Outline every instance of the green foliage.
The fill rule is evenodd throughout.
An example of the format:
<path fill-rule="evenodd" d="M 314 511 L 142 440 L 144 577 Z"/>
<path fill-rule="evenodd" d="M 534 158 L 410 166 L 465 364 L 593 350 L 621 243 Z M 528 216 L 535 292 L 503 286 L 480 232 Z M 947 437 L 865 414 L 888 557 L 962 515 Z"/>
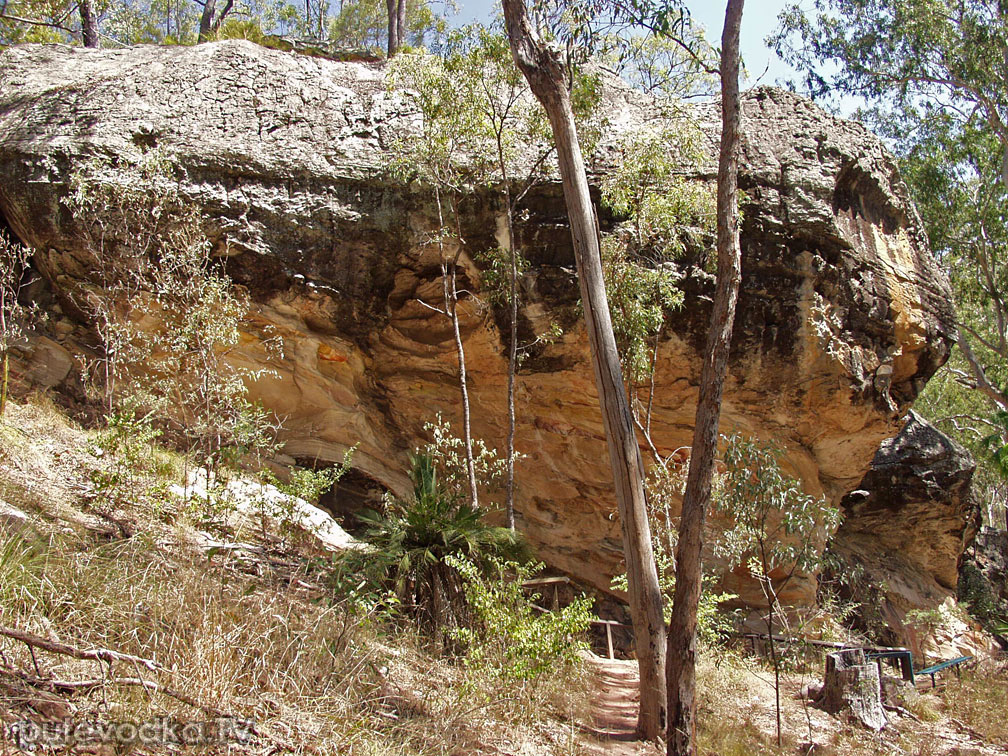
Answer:
<path fill-rule="evenodd" d="M 982 623 L 986 628 L 1001 634 L 1005 634 L 1008 621 L 1008 616 L 1003 615 L 998 601 L 994 594 L 990 583 L 974 561 L 964 558 L 959 571 L 957 590 L 957 597 L 960 603 L 968 606 L 970 614 Z"/>
<path fill-rule="evenodd" d="M 778 598 L 797 570 L 814 571 L 822 562 L 816 543 L 820 536 L 824 542 L 839 524 L 839 511 L 827 503 L 826 497 L 806 494 L 797 479 L 786 475 L 780 468 L 782 452 L 773 446 L 734 434 L 727 438 L 723 455 L 725 470 L 718 478 L 713 506 L 726 524 L 715 542 L 714 553 L 728 561 L 732 568 L 743 566 L 759 584 L 767 602 L 766 625 L 775 677 L 778 744 L 781 737 L 780 673 L 782 661 L 774 642 L 774 619 L 786 625 L 788 618 Z"/>
<path fill-rule="evenodd" d="M 817 604 L 844 626 L 854 628 L 874 642 L 890 644 L 897 641 L 882 611 L 888 587 L 885 583 L 872 580 L 861 564 L 851 566 L 828 550 L 822 554 L 822 567 L 818 583 Z"/>
<path fill-rule="evenodd" d="M 314 535 L 312 525 L 306 515 L 302 502 L 317 506 L 321 496 L 333 488 L 352 467 L 352 461 L 357 445 L 347 449 L 340 464 L 316 470 L 298 467 L 289 469 L 288 481 L 280 481 L 269 468 L 263 468 L 261 476 L 265 483 L 272 484 L 281 495 L 264 488 L 256 502 L 264 533 L 268 518 L 275 521 L 280 534 L 285 539 L 294 539 L 306 532 Z"/>
<path fill-rule="evenodd" d="M 151 425 L 151 415 L 138 415 L 136 406 L 128 406 L 106 418 L 106 427 L 98 432 L 91 453 L 104 463 L 92 472 L 91 481 L 98 495 L 114 501 L 125 499 L 137 502 L 149 488 L 147 477 L 154 472 L 156 457 L 153 453 L 153 446 L 162 433 Z"/>
<path fill-rule="evenodd" d="M 388 74 L 389 90 L 407 92 L 418 111 L 419 128 L 398 143 L 392 167 L 395 174 L 407 179 L 417 178 L 447 191 L 461 191 L 468 184 L 482 182 L 477 166 L 466 163 L 466 156 L 492 155 L 486 121 L 478 110 L 471 106 L 479 96 L 479 82 L 460 73 L 461 62 L 457 57 L 445 58 L 421 50 L 402 52 L 392 60 Z"/>
<path fill-rule="evenodd" d="M 715 198 L 711 187 L 705 182 L 692 179 L 690 174 L 698 171 L 705 156 L 703 142 L 704 136 L 698 127 L 682 113 L 665 118 L 658 126 L 644 126 L 626 135 L 619 146 L 620 154 L 616 168 L 602 179 L 601 192 L 603 202 L 618 215 L 625 217 L 636 249 L 642 252 L 652 251 L 660 260 L 668 260 L 683 252 L 689 243 L 699 246 L 712 232 L 715 216 Z"/>
<path fill-rule="evenodd" d="M 244 39 L 269 44 L 269 35 L 298 35 L 346 49 L 385 51 L 387 35 L 387 10 L 382 0 L 343 0 L 334 9 L 328 0 L 291 3 L 286 0 L 239 0 L 233 3 L 217 3 L 218 14 L 227 4 L 228 12 L 216 35 L 218 39 Z M 196 44 L 199 35 L 201 3 L 166 0 L 130 0 L 126 2 L 99 0 L 93 3 L 102 41 L 120 45 L 139 44 Z M 0 46 L 29 42 L 81 43 L 80 23 L 77 5 L 63 0 L 9 0 L 0 7 Z M 407 3 L 407 41 L 414 46 L 436 42 L 448 32 L 446 14 L 455 7 L 449 2 L 443 12 L 427 0 Z"/>
<path fill-rule="evenodd" d="M 541 565 L 524 565 L 514 562 L 490 561 L 488 570 L 467 559 L 450 556 L 444 561 L 463 578 L 465 593 L 472 616 L 471 625 L 454 629 L 453 636 L 465 650 L 465 665 L 474 671 L 486 672 L 507 682 L 533 681 L 543 676 L 556 674 L 561 667 L 577 664 L 579 652 L 588 648 L 583 636 L 591 625 L 593 599 L 582 597 L 556 612 L 537 612 L 534 606 L 539 597 L 526 595 L 522 584 L 541 569 Z"/>
<path fill-rule="evenodd" d="M 468 485 L 464 441 L 454 433 L 450 424 L 439 413 L 434 421 L 425 423 L 424 430 L 431 435 L 432 440 L 419 451 L 419 456 L 429 460 L 438 477 L 438 487 L 451 496 L 461 499 L 468 495 Z M 502 458 L 481 439 L 474 439 L 473 444 L 473 459 L 475 472 L 482 494 L 491 494 L 498 491 L 507 471 L 506 459 Z"/>
<path fill-rule="evenodd" d="M 9 0 L 0 7 L 0 48 L 9 45 L 25 43 L 47 43 L 68 42 L 79 38 L 79 17 L 74 13 L 76 6 L 66 0 Z M 29 19 L 38 23 L 23 23 L 18 19 Z"/>
<path fill-rule="evenodd" d="M 363 538 L 372 548 L 365 552 L 348 552 L 341 561 L 344 574 L 353 575 L 362 570 L 381 594 L 390 586 L 394 589 L 399 605 L 429 632 L 443 636 L 450 628 L 466 624 L 468 609 L 461 573 L 445 558 L 462 557 L 485 569 L 493 558 L 513 556 L 521 544 L 513 531 L 487 524 L 484 509 L 471 505 L 455 486 L 440 482 L 436 461 L 421 453 L 411 458 L 413 496 L 405 502 L 387 497 L 384 512 L 364 511 L 357 516 L 368 527 Z"/>
<path fill-rule="evenodd" d="M 406 179 L 416 178 L 452 191 L 478 186 L 495 186 L 548 168 L 545 159 L 550 153 L 550 131 L 544 113 L 512 61 L 507 38 L 476 23 L 450 34 L 438 55 L 422 50 L 402 53 L 393 59 L 388 80 L 391 91 L 407 93 L 417 108 L 420 128 L 397 146 L 398 155 L 393 172 Z M 582 142 L 589 145 L 596 142 L 604 124 L 600 110 L 602 83 L 599 75 L 579 70 L 571 79 L 571 98 Z"/>
<path fill-rule="evenodd" d="M 663 595 L 663 610 L 666 622 L 670 621 L 676 581 L 675 548 L 677 536 L 677 518 L 672 518 L 671 509 L 680 501 L 685 489 L 687 466 L 659 466 L 652 467 L 645 481 L 649 520 L 659 585 Z M 711 650 L 723 648 L 726 641 L 736 629 L 736 617 L 734 613 L 723 610 L 722 605 L 734 601 L 739 596 L 718 589 L 715 575 L 703 575 L 702 586 L 697 615 L 697 637 L 703 648 Z M 629 589 L 626 573 L 613 579 L 613 588 L 624 592 Z"/>
<path fill-rule="evenodd" d="M 997 413 L 992 414 L 989 398 L 971 387 L 970 368 L 961 351 L 955 348 L 947 362 L 927 384 L 915 403 L 915 409 L 967 449 L 977 463 L 971 486 L 972 493 L 981 508 L 984 524 L 990 527 L 1003 527 L 1008 481 L 996 461 L 997 453 L 1002 445 Z"/>
<path fill-rule="evenodd" d="M 621 156 L 616 169 L 604 178 L 601 186 L 602 200 L 613 212 L 627 220 L 602 240 L 603 270 L 614 330 L 621 355 L 625 379 L 632 384 L 640 381 L 651 374 L 656 351 L 652 343 L 659 335 L 668 311 L 682 305 L 682 293 L 677 287 L 679 273 L 671 261 L 685 250 L 687 246 L 702 247 L 712 231 L 715 216 L 713 195 L 710 186 L 688 178 L 703 158 L 702 135 L 696 126 L 680 117 L 667 119 L 660 127 L 644 127 L 626 137 L 620 146 Z"/>
<path fill-rule="evenodd" d="M 685 87 L 675 83 L 681 77 L 687 80 L 703 75 L 705 63 L 713 62 L 716 54 L 705 41 L 703 35 L 691 22 L 689 11 L 681 0 L 668 0 L 657 3 L 646 0 L 631 0 L 615 3 L 604 0 L 538 0 L 532 4 L 539 34 L 566 50 L 568 67 L 583 65 L 593 58 L 600 58 L 616 65 L 621 72 L 634 70 L 636 57 L 643 45 L 654 40 L 668 43 L 668 54 L 662 63 L 652 62 L 654 68 L 666 64 L 677 68 L 662 74 L 670 91 L 683 92 Z M 692 50 L 693 55 L 681 54 L 684 49 Z"/>
<path fill-rule="evenodd" d="M 494 305 L 504 305 L 508 304 L 510 297 L 511 263 L 511 254 L 509 250 L 497 247 L 478 252 L 476 256 L 481 265 L 481 289 L 490 303 Z M 515 276 L 520 280 L 529 268 L 527 259 L 518 253 L 515 257 Z"/>
<path fill-rule="evenodd" d="M 347 0 L 340 3 L 338 12 L 327 21 L 328 40 L 344 48 L 368 50 L 383 55 L 387 48 L 387 29 L 388 19 L 386 6 L 383 0 Z M 433 3 L 428 0 L 418 0 L 414 2 L 408 2 L 406 8 L 407 44 L 417 48 L 441 38 L 447 33 L 447 17 L 438 11 Z M 445 11 L 450 11 L 452 6 L 448 4 Z"/>
<path fill-rule="evenodd" d="M 623 79 L 635 87 L 656 97 L 675 101 L 685 97 L 713 94 L 718 91 L 719 82 L 715 73 L 719 65 L 719 54 L 707 41 L 702 28 L 694 27 L 684 31 L 682 41 L 651 34 L 627 36 L 618 46 L 609 46 L 607 58 Z"/>
<path fill-rule="evenodd" d="M 786 475 L 780 467 L 781 452 L 775 447 L 734 434 L 727 439 L 724 455 L 725 471 L 719 478 L 713 508 L 732 524 L 720 533 L 715 552 L 734 565 L 746 566 L 753 577 L 759 580 L 772 607 L 781 588 L 796 570 L 812 571 L 819 566 L 821 558 L 815 546 L 817 538 L 832 533 L 839 524 L 839 512 L 826 501 L 825 497 L 806 494 L 797 479 Z"/>
<path fill-rule="evenodd" d="M 189 441 L 190 449 L 212 468 L 220 464 L 234 464 L 240 456 L 273 446 L 274 417 L 248 399 L 247 385 L 270 371 L 238 367 L 228 359 L 243 337 L 239 329 L 251 305 L 246 294 L 235 287 L 211 254 L 198 210 L 181 197 L 171 176 L 172 166 L 152 150 L 134 164 L 114 166 L 101 160 L 90 161 L 70 177 L 70 193 L 64 202 L 78 225 L 87 276 L 70 294 L 91 317 L 101 342 L 101 355 L 91 372 L 92 383 L 100 387 L 107 414 L 114 415 L 119 407 L 141 407 Z M 262 343 L 269 355 L 280 344 L 264 333 Z"/>
<path fill-rule="evenodd" d="M 923 655 L 927 642 L 933 638 L 937 630 L 947 625 L 952 618 L 945 607 L 945 605 L 932 608 L 912 609 L 907 612 L 904 618 L 904 623 L 918 633 L 919 646 Z"/>
<path fill-rule="evenodd" d="M 626 251 L 628 246 L 619 234 L 610 234 L 602 240 L 602 260 L 606 289 L 614 333 L 620 353 L 624 379 L 631 383 L 636 383 L 648 377 L 653 371 L 653 341 L 660 333 L 665 321 L 666 312 L 682 307 L 683 295 L 677 285 L 680 275 L 674 267 L 661 264 L 655 268 Z"/>
<path fill-rule="evenodd" d="M 333 488 L 352 466 L 352 457 L 357 447 L 355 445 L 345 452 L 343 461 L 341 465 L 316 470 L 308 468 L 292 468 L 287 483 L 279 481 L 276 482 L 277 487 L 284 493 L 304 500 L 313 504 L 317 504 L 321 496 Z"/>

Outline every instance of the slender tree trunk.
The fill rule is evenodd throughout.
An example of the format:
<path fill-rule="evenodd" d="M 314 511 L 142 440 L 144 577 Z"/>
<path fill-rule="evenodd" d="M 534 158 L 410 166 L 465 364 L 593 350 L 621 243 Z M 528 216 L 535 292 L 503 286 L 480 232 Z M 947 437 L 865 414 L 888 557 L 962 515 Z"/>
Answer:
<path fill-rule="evenodd" d="M 2 378 L 0 384 L 0 418 L 4 415 L 7 400 L 9 381 L 9 354 L 5 349 L 2 359 Z"/>
<path fill-rule="evenodd" d="M 201 43 L 211 40 L 212 24 L 216 9 L 216 0 L 206 0 L 201 15 L 198 42 Z M 308 19 L 308 6 L 306 1 L 306 22 Z"/>
<path fill-rule="evenodd" d="M 81 22 L 82 44 L 88 48 L 98 48 L 100 43 L 97 26 L 97 19 L 94 13 L 93 0 L 79 0 L 78 6 Z"/>
<path fill-rule="evenodd" d="M 676 558 L 676 583 L 668 637 L 667 680 L 669 722 L 667 744 L 668 756 L 693 756 L 697 753 L 695 679 L 697 614 L 701 589 L 703 532 L 711 485 L 718 434 L 721 401 L 733 327 L 741 266 L 738 230 L 737 192 L 738 137 L 740 114 L 739 91 L 739 37 L 744 0 L 728 0 L 721 51 L 722 126 L 717 195 L 717 226 L 718 276 L 704 363 L 701 374 L 692 450 L 681 517 Z"/>
<path fill-rule="evenodd" d="M 3 348 L 2 355 L 2 376 L 0 376 L 0 418 L 5 413 L 9 380 L 9 336 L 7 332 L 7 316 L 8 306 L 6 290 L 0 287 L 0 336 L 2 340 L 0 344 Z M 16 290 L 11 292 L 14 305 L 17 301 Z"/>
<path fill-rule="evenodd" d="M 215 0 L 206 0 L 201 16 L 198 42 L 201 43 L 211 41 L 219 30 L 223 21 L 233 8 L 234 0 L 228 0 L 218 14 Z M 311 20 L 308 16 L 309 5 L 306 1 L 306 20 Z"/>
<path fill-rule="evenodd" d="M 774 609 L 772 604 L 768 612 L 767 623 L 772 665 L 774 669 L 775 681 L 775 701 L 777 745 L 779 749 L 782 743 L 781 722 L 780 689 L 780 664 L 773 635 L 773 615 Z"/>
<path fill-rule="evenodd" d="M 397 5 L 397 24 L 396 28 L 397 36 L 397 43 L 396 47 L 397 51 L 406 41 L 407 24 L 406 17 L 406 0 L 398 0 Z"/>
<path fill-rule="evenodd" d="M 471 418 L 464 347 L 461 338 L 457 310 L 458 301 L 457 290 L 457 260 L 452 265 L 446 286 L 450 285 L 450 313 L 459 365 L 459 381 L 462 405 L 463 435 L 466 455 L 467 473 L 470 490 L 470 502 L 474 508 L 478 505 L 478 491 L 472 444 Z"/>
<path fill-rule="evenodd" d="M 771 570 L 764 540 L 760 538 L 759 545 L 762 573 L 761 579 L 764 595 L 768 603 L 767 625 L 772 664 L 775 677 L 775 702 L 777 745 L 779 749 L 782 743 L 781 724 L 780 691 L 780 661 L 778 656 L 773 634 L 773 621 L 777 603 L 777 598 L 770 575 Z"/>
<path fill-rule="evenodd" d="M 386 5 L 388 17 L 387 57 L 390 59 L 397 53 L 399 46 L 398 15 L 397 6 L 397 0 L 386 0 Z"/>
<path fill-rule="evenodd" d="M 514 59 L 545 109 L 553 131 L 572 237 L 596 382 L 614 480 L 616 497 L 621 519 L 637 655 L 640 669 L 641 699 L 637 730 L 638 737 L 657 740 L 664 733 L 664 626 L 662 606 L 644 496 L 643 467 L 624 384 L 605 291 L 595 216 L 566 83 L 565 71 L 557 52 L 541 45 L 530 24 L 523 0 L 503 0 L 505 19 Z"/>
<path fill-rule="evenodd" d="M 506 517 L 507 525 L 513 532 L 515 528 L 514 497 L 514 466 L 516 423 L 515 400 L 515 383 L 517 363 L 517 255 L 513 227 L 513 211 L 509 189 L 505 188 L 505 198 L 507 210 L 507 227 L 510 258 L 510 286 L 509 290 L 510 328 L 510 346 L 509 350 L 507 399 L 508 406 L 507 469 L 506 494 Z"/>
<path fill-rule="evenodd" d="M 444 223 L 440 190 L 435 186 L 436 202 L 439 222 L 438 233 L 439 256 L 441 261 L 444 307 L 444 312 L 451 320 L 459 367 L 459 382 L 462 405 L 463 437 L 466 459 L 467 474 L 470 491 L 470 502 L 473 507 L 478 506 L 478 490 L 472 444 L 470 405 L 468 391 L 467 374 L 464 347 L 461 337 L 457 313 L 457 265 L 463 242 L 460 229 L 458 235 L 458 243 L 461 249 L 455 255 L 450 267 L 444 252 L 442 236 Z"/>

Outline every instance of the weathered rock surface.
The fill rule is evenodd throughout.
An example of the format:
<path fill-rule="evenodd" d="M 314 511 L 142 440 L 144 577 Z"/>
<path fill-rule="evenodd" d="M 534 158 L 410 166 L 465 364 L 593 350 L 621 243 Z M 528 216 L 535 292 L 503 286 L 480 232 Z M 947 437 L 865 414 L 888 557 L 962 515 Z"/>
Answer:
<path fill-rule="evenodd" d="M 893 614 L 886 617 L 889 624 L 897 624 L 908 609 L 935 608 L 956 591 L 960 555 L 976 533 L 978 512 L 969 492 L 976 463 L 965 449 L 912 411 L 902 432 L 882 444 L 872 461 L 872 467 L 857 487 L 841 500 L 843 518 L 831 548 L 852 567 L 861 566 L 874 581 L 886 583 L 885 604 L 880 610 Z"/>
<path fill-rule="evenodd" d="M 861 619 L 867 630 L 880 623 L 886 627 L 885 640 L 912 649 L 916 655 L 943 659 L 987 651 L 991 640 L 955 605 L 960 565 L 965 548 L 975 540 L 981 516 L 970 490 L 975 464 L 968 451 L 912 411 L 902 432 L 881 444 L 870 469 L 856 489 L 841 499 L 843 520 L 829 547 L 840 564 L 832 570 L 843 595 L 862 603 Z M 932 613 L 937 627 L 927 632 L 906 615 L 919 609 Z"/>
<path fill-rule="evenodd" d="M 296 458 L 338 461 L 353 443 L 357 485 L 407 490 L 406 453 L 424 438 L 423 425 L 438 412 L 457 420 L 454 349 L 447 323 L 418 301 L 438 296 L 438 270 L 422 239 L 432 225 L 431 197 L 421 188 L 394 183 L 385 173 L 391 145 L 411 121 L 409 103 L 387 93 L 380 66 L 333 62 L 266 50 L 242 41 L 185 48 L 143 47 L 106 51 L 34 45 L 0 53 L 0 217 L 20 238 L 40 250 L 39 265 L 56 288 L 66 284 L 75 249 L 74 220 L 59 203 L 70 171 L 94 154 L 126 163 L 156 145 L 178 165 L 179 190 L 203 210 L 207 232 L 235 280 L 249 288 L 257 305 L 242 357 L 257 365 L 266 359 L 258 334 L 269 324 L 284 337 L 284 359 L 252 390 L 286 419 L 287 452 Z M 922 231 L 891 158 L 863 127 L 831 117 L 800 97 L 760 88 L 745 97 L 742 159 L 744 276 L 723 410 L 723 428 L 774 440 L 786 450 L 785 465 L 812 492 L 824 492 L 836 501 L 859 483 L 881 441 L 894 435 L 921 386 L 947 357 L 952 318 L 948 282 L 930 257 Z M 542 347 L 526 361 L 519 382 L 519 524 L 549 563 L 604 588 L 621 569 L 621 543 L 586 340 L 574 317 L 577 289 L 560 188 L 549 180 L 527 197 L 528 215 L 518 230 L 532 264 L 523 282 L 522 339 L 556 319 L 568 327 L 561 341 Z M 682 283 L 687 298 L 661 342 L 653 432 L 663 453 L 689 444 L 713 280 L 701 271 L 688 269 Z M 461 306 L 476 434 L 497 447 L 505 442 L 506 353 L 499 325 L 505 321 L 472 298 Z M 502 219 L 499 197 L 489 192 L 469 197 L 463 207 L 465 289 L 478 294 L 481 279 L 474 252 L 496 246 Z M 637 94 L 613 88 L 605 101 L 610 125 L 596 168 L 603 171 L 618 137 L 646 117 L 649 105 Z M 57 380 L 69 363 L 40 351 L 19 368 Z M 75 351 L 81 330 L 59 316 L 47 347 Z M 699 106 L 694 114 L 710 135 L 713 168 L 717 107 Z M 810 600 L 814 585 L 797 582 L 785 600 Z M 755 602 L 760 590 L 740 578 L 735 588 Z M 927 563 L 935 581 L 946 581 L 945 565 Z M 886 527 L 906 530 L 893 516 Z"/>

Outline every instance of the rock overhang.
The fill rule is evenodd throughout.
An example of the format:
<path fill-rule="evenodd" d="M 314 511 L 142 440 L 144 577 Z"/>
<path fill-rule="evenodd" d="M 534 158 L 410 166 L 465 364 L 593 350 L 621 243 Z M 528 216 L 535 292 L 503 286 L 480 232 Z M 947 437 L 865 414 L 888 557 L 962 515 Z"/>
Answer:
<path fill-rule="evenodd" d="M 254 384 L 252 392 L 287 418 L 286 438 L 291 455 L 336 461 L 356 442 L 361 473 L 397 492 L 406 492 L 406 452 L 426 436 L 422 426 L 437 412 L 456 417 L 453 344 L 434 316 L 415 303 L 438 275 L 420 248 L 431 214 L 429 193 L 387 177 L 389 149 L 412 121 L 409 101 L 387 92 L 381 65 L 331 62 L 232 41 L 187 48 L 140 47 L 106 52 L 54 46 L 15 46 L 0 56 L 0 213 L 19 236 L 44 252 L 42 266 L 56 288 L 74 253 L 74 223 L 60 202 L 68 173 L 94 155 L 126 163 L 155 146 L 176 164 L 180 193 L 201 207 L 207 232 L 236 280 L 257 300 L 255 319 L 276 329 L 288 343 L 277 377 Z M 948 282 L 933 259 L 894 160 L 864 127 L 833 117 L 792 93 L 762 87 L 744 96 L 741 164 L 743 279 L 722 426 L 776 441 L 785 449 L 785 468 L 801 476 L 807 490 L 838 500 L 860 481 L 881 441 L 896 434 L 910 404 L 931 373 L 946 359 L 954 326 Z M 522 326 L 532 331 L 551 318 L 570 326 L 562 339 L 537 351 L 520 375 L 518 448 L 529 456 L 519 467 L 519 519 L 546 560 L 605 589 L 620 568 L 621 548 L 586 342 L 573 312 L 578 292 L 560 187 L 548 177 L 530 196 L 529 216 L 520 229 L 533 263 L 523 282 Z M 654 436 L 660 450 L 688 445 L 713 279 L 694 267 L 681 279 L 687 306 L 672 314 L 659 353 Z M 506 356 L 499 320 L 473 300 L 463 306 L 462 325 L 469 357 L 475 433 L 503 447 Z M 609 87 L 606 103 L 613 124 L 592 167 L 595 180 L 611 165 L 619 135 L 649 115 L 649 102 L 633 90 Z M 495 245 L 501 205 L 493 191 L 481 191 L 463 202 L 463 228 L 471 251 Z M 695 179 L 712 180 L 717 128 L 716 104 L 694 106 L 692 116 L 711 137 L 710 162 Z M 479 293 L 480 269 L 474 254 L 465 253 L 462 274 L 467 288 Z M 245 357 L 252 365 L 262 358 L 251 327 Z"/>

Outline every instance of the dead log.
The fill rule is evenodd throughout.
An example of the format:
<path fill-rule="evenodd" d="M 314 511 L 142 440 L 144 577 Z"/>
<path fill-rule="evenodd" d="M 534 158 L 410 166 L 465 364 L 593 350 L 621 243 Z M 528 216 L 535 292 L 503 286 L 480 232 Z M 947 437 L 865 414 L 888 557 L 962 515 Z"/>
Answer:
<path fill-rule="evenodd" d="M 824 684 L 820 704 L 825 711 L 834 714 L 844 714 L 849 719 L 877 732 L 886 726 L 887 720 L 882 703 L 881 688 L 878 666 L 866 660 L 863 649 L 848 649 L 827 654 Z"/>

